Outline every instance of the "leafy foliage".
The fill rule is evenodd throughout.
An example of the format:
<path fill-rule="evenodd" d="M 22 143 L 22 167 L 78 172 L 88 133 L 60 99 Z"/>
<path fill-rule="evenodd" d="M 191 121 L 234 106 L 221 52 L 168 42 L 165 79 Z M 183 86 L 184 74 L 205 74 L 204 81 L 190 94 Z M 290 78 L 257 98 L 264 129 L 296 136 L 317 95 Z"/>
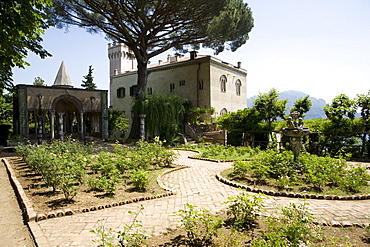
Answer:
<path fill-rule="evenodd" d="M 199 124 L 203 120 L 207 120 L 208 118 L 208 121 L 211 120 L 211 117 L 209 117 L 215 113 L 215 108 L 211 107 L 212 108 L 207 108 L 198 107 L 190 109 L 190 117 L 189 122 L 194 125 Z"/>
<path fill-rule="evenodd" d="M 299 112 L 301 117 L 303 118 L 305 113 L 309 111 L 312 105 L 312 103 L 310 99 L 309 100 L 309 95 L 305 96 L 307 97 L 297 99 L 294 103 L 293 107 L 290 110 L 291 113 L 295 111 Z"/>
<path fill-rule="evenodd" d="M 72 200 L 78 191 L 78 186 L 84 183 L 92 190 L 100 191 L 109 194 L 113 194 L 119 185 L 132 173 L 131 179 L 127 183 L 131 182 L 137 190 L 146 190 L 150 179 L 148 172 L 143 169 L 153 170 L 159 167 L 169 167 L 175 157 L 174 153 L 164 148 L 159 140 L 150 144 L 142 141 L 136 145 L 138 145 L 137 149 L 121 147 L 117 144 L 113 152 L 101 151 L 97 153 L 91 146 L 82 145 L 77 141 L 70 138 L 63 142 L 57 141 L 39 146 L 33 145 L 23 145 L 17 146 L 17 152 L 21 155 L 25 162 L 41 175 L 46 185 L 53 188 L 53 191 L 60 190 L 64 193 L 65 199 Z"/>
<path fill-rule="evenodd" d="M 283 119 L 284 117 L 284 113 L 286 109 L 287 99 L 283 100 L 279 100 L 279 93 L 276 89 L 272 88 L 268 93 L 259 93 L 259 94 L 253 103 L 253 108 L 255 108 L 257 112 L 258 111 L 262 118 L 267 124 L 267 125 L 271 131 L 271 127 L 272 122 L 277 120 L 278 116 L 279 117 Z"/>
<path fill-rule="evenodd" d="M 33 145 L 17 146 L 17 152 L 23 157 L 24 161 L 39 173 L 42 177 L 46 185 L 52 187 L 54 192 L 58 189 L 62 190 L 66 200 L 72 200 L 75 196 L 77 192 L 75 186 L 81 184 L 85 175 L 84 167 L 86 166 L 87 159 L 82 155 L 88 153 L 88 149 L 77 144 L 75 140 L 68 139 L 65 143 L 57 141 L 49 145 L 35 146 Z"/>
<path fill-rule="evenodd" d="M 139 191 L 146 191 L 148 187 L 150 181 L 150 177 L 148 172 L 144 170 L 134 170 L 131 175 L 132 184 L 133 184 L 135 189 Z"/>
<path fill-rule="evenodd" d="M 147 241 L 149 238 L 145 231 L 139 229 L 142 227 L 142 222 L 137 219 L 139 214 L 141 213 L 144 208 L 142 205 L 139 211 L 140 212 L 128 211 L 129 214 L 134 216 L 129 223 L 124 225 L 123 231 L 114 232 L 111 228 L 107 228 L 101 221 L 98 222 L 99 224 L 97 228 L 98 229 L 90 230 L 91 233 L 95 233 L 100 239 L 94 239 L 93 242 L 98 242 L 102 243 L 98 246 L 102 246 L 112 247 L 116 246 L 125 247 L 136 247 L 147 246 Z M 119 244 L 115 244 L 115 240 L 117 240 Z M 114 236 L 118 236 L 117 238 Z"/>
<path fill-rule="evenodd" d="M 13 109 L 12 99 L 9 94 L 7 95 L 0 95 L 0 124 L 8 124 L 10 125 L 12 123 Z"/>
<path fill-rule="evenodd" d="M 262 206 L 263 202 L 261 196 L 251 195 L 244 193 L 234 197 L 229 197 L 225 204 L 227 204 L 227 214 L 229 218 L 230 225 L 235 229 L 239 231 L 248 230 L 256 226 L 258 217 L 262 210 Z"/>
<path fill-rule="evenodd" d="M 253 246 L 269 246 L 273 247 L 278 246 L 293 246 L 291 247 L 305 246 L 309 245 L 313 240 L 317 240 L 320 236 L 320 228 L 314 223 L 314 219 L 312 215 L 306 210 L 306 204 L 297 205 L 292 203 L 288 206 L 280 208 L 280 214 L 276 216 L 266 217 L 265 221 L 267 225 L 267 231 L 263 232 L 263 238 L 258 238 L 253 240 Z"/>
<path fill-rule="evenodd" d="M 44 34 L 44 30 L 48 28 L 47 17 L 44 10 L 51 5 L 52 1 L 50 0 L 36 0 L 32 1 L 26 0 L 13 0 L 11 1 L 2 1 L 0 5 L 0 23 L 2 23 L 2 31 L 0 35 L 0 59 L 1 63 L 0 70 L 0 92 L 2 95 L 4 89 L 11 89 L 12 85 L 12 68 L 16 67 L 23 68 L 29 64 L 24 60 L 27 56 L 29 50 L 42 58 L 52 55 L 41 46 L 42 39 L 40 36 Z"/>
<path fill-rule="evenodd" d="M 125 134 L 125 133 L 129 127 L 128 120 L 125 116 L 124 112 L 118 110 L 108 109 L 108 129 L 109 135 L 110 137 L 114 136 L 115 132 L 116 131 L 120 132 L 120 138 L 123 138 Z"/>
<path fill-rule="evenodd" d="M 44 79 L 38 76 L 36 77 L 35 78 L 33 84 L 33 85 L 40 86 L 47 86 Z"/>
<path fill-rule="evenodd" d="M 225 129 L 230 132 L 238 134 L 242 140 L 242 142 L 247 143 L 253 146 L 255 137 L 255 132 L 264 130 L 264 126 L 262 124 L 263 119 L 260 113 L 254 108 L 245 108 L 245 109 L 234 112 L 227 113 L 222 116 L 218 118 L 217 122 L 220 126 L 220 128 Z M 229 144 L 229 139 L 228 142 Z"/>
<path fill-rule="evenodd" d="M 187 203 L 185 209 L 178 210 L 178 214 L 181 218 L 181 222 L 182 222 L 187 233 L 188 240 L 190 246 L 212 246 L 212 238 L 218 233 L 217 231 L 223 223 L 222 219 L 218 218 L 211 214 L 209 210 L 205 209 L 195 210 L 196 206 L 191 205 Z"/>
<path fill-rule="evenodd" d="M 277 182 L 280 189 L 288 190 L 295 186 L 300 186 L 305 188 L 305 190 L 309 190 L 311 185 L 313 191 L 320 192 L 329 188 L 336 188 L 348 193 L 357 193 L 365 188 L 370 178 L 365 169 L 359 167 L 349 168 L 344 160 L 336 159 L 328 157 L 319 157 L 315 155 L 311 155 L 306 153 L 301 154 L 301 155 L 296 163 L 291 152 L 278 152 L 271 150 L 266 150 L 258 154 L 254 160 L 246 162 L 244 161 L 238 161 L 234 162 L 233 175 L 246 180 L 252 178 L 255 184 L 264 184 L 271 181 Z"/>
<path fill-rule="evenodd" d="M 185 107 L 184 105 L 188 103 L 187 99 L 180 97 L 174 94 L 169 94 L 165 95 L 148 95 L 141 100 L 136 102 L 132 110 L 138 114 L 146 114 L 145 121 L 146 131 L 150 137 L 160 136 L 161 140 L 166 140 L 169 144 L 173 144 L 175 138 L 179 132 L 180 128 L 181 118 L 185 112 Z"/>

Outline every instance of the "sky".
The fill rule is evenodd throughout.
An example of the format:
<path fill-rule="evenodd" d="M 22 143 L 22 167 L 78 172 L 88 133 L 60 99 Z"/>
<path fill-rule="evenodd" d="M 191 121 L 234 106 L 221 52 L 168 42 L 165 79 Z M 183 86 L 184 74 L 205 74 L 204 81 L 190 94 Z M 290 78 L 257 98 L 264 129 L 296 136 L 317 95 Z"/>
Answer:
<path fill-rule="evenodd" d="M 235 52 L 226 51 L 216 56 L 212 50 L 201 49 L 198 54 L 205 55 L 212 55 L 226 62 L 236 65 L 240 61 L 243 68 L 248 71 L 247 80 L 247 98 L 251 97 L 260 93 L 265 93 L 274 87 L 280 92 L 290 90 L 295 90 L 303 92 L 313 97 L 324 99 L 328 104 L 336 95 L 345 94 L 352 99 L 358 94 L 366 94 L 370 89 L 370 0 L 362 0 L 246 0 L 252 11 L 255 25 L 249 35 L 249 40 Z M 67 32 L 61 29 L 49 28 L 44 36 L 42 45 L 54 56 L 43 60 L 31 53 L 26 60 L 32 65 L 23 69 L 14 69 L 14 84 L 32 84 L 35 77 L 40 76 L 49 86 L 53 84 L 59 68 L 63 60 L 74 87 L 81 87 L 83 76 L 87 75 L 89 64 L 93 67 L 94 81 L 99 89 L 109 90 L 109 62 L 107 54 L 108 41 L 102 33 L 93 35 L 80 28 L 72 27 Z M 165 60 L 168 53 L 174 55 L 174 51 L 170 50 L 151 60 L 151 64 L 156 64 L 159 59 Z"/>

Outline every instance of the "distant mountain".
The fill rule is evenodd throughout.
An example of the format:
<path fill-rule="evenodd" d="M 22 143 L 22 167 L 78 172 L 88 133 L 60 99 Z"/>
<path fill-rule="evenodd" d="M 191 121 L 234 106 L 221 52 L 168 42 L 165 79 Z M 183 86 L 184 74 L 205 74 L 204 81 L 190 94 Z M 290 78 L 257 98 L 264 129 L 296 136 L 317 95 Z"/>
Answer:
<path fill-rule="evenodd" d="M 312 104 L 310 111 L 306 114 L 308 115 L 304 118 L 306 119 L 321 118 L 326 118 L 325 114 L 322 110 L 323 108 L 326 104 L 325 100 L 321 99 L 319 99 L 310 96 L 309 99 L 311 100 Z M 287 107 L 290 109 L 293 105 L 295 100 L 306 97 L 307 95 L 309 95 L 299 91 L 290 90 L 288 91 L 280 92 L 280 99 L 288 99 Z M 257 98 L 257 96 L 253 96 L 247 99 L 247 106 L 251 108 L 253 104 L 253 100 Z"/>

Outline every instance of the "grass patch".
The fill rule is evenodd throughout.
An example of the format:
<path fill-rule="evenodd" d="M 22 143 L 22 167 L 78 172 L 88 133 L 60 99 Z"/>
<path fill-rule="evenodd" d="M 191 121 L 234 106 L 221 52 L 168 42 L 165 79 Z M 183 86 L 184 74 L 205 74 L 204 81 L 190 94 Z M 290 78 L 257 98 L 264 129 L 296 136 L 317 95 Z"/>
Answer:
<path fill-rule="evenodd" d="M 212 159 L 219 160 L 239 160 L 252 159 L 261 151 L 257 148 L 245 147 L 238 147 L 227 145 L 226 146 L 213 144 L 209 143 L 201 143 L 196 145 L 188 144 L 179 148 L 195 150 L 201 153 L 195 157 Z"/>

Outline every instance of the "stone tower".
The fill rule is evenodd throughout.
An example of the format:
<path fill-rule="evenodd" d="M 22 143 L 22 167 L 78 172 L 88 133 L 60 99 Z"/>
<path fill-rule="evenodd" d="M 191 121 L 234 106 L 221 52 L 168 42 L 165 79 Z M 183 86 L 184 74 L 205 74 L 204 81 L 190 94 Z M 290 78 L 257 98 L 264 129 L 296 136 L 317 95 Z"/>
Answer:
<path fill-rule="evenodd" d="M 110 77 L 124 73 L 126 71 L 130 71 L 134 69 L 134 63 L 135 59 L 129 55 L 130 52 L 128 47 L 122 43 L 118 43 L 114 42 L 113 44 L 108 44 L 108 55 L 110 62 Z"/>

